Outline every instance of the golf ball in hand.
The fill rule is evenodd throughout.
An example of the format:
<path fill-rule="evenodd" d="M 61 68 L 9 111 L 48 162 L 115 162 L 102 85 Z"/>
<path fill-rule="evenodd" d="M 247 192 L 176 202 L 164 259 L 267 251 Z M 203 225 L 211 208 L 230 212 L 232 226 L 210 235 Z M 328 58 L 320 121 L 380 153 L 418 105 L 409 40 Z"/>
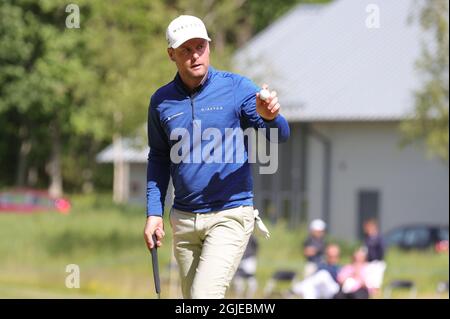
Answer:
<path fill-rule="evenodd" d="M 262 89 L 259 94 L 260 99 L 265 101 L 266 100 L 270 97 L 270 92 L 266 89 Z"/>

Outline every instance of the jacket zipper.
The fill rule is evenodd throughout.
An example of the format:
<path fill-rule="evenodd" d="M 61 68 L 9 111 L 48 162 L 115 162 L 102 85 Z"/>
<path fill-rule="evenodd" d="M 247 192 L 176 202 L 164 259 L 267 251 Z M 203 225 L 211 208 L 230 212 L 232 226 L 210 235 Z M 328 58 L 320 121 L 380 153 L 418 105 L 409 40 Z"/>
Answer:
<path fill-rule="evenodd" d="M 192 122 L 194 122 L 195 118 L 195 113 L 194 100 L 197 95 L 198 95 L 198 91 L 197 93 L 192 93 L 194 94 L 190 95 L 191 106 L 192 114 Z"/>
<path fill-rule="evenodd" d="M 195 118 L 194 113 L 194 95 L 192 95 L 191 97 L 190 95 L 191 108 L 192 118 L 192 122 L 193 122 Z"/>

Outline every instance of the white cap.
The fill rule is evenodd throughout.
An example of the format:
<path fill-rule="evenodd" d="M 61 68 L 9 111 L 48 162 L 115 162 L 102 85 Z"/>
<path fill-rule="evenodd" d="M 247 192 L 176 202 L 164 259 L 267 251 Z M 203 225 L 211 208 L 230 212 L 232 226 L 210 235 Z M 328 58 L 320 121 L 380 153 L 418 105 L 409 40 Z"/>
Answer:
<path fill-rule="evenodd" d="M 324 231 L 326 228 L 326 224 L 323 220 L 319 219 L 314 219 L 316 220 L 311 221 L 309 228 L 312 231 Z"/>
<path fill-rule="evenodd" d="M 195 38 L 201 38 L 210 41 L 212 40 L 208 36 L 206 28 L 203 22 L 198 18 L 193 16 L 187 15 L 182 15 L 171 21 L 166 31 L 166 37 L 168 44 L 168 48 L 176 48 L 188 40 Z"/>

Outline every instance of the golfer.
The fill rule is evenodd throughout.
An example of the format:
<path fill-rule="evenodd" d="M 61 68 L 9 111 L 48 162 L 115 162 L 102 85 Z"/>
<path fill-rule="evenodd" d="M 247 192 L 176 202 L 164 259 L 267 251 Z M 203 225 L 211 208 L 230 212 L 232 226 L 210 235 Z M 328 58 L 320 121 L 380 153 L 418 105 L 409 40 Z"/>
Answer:
<path fill-rule="evenodd" d="M 180 271 L 183 298 L 223 298 L 242 257 L 256 221 L 261 223 L 253 207 L 253 188 L 247 143 L 239 140 L 227 142 L 226 135 L 229 130 L 252 128 L 266 130 L 266 137 L 273 142 L 287 141 L 290 133 L 288 123 L 280 114 L 280 106 L 274 90 L 265 101 L 259 98 L 259 88 L 247 78 L 232 73 L 217 70 L 210 66 L 209 37 L 204 23 L 197 17 L 182 15 L 172 21 L 166 31 L 169 59 L 175 63 L 178 71 L 174 79 L 154 93 L 150 101 L 148 120 L 148 135 L 150 150 L 148 158 L 147 179 L 147 219 L 144 232 L 144 238 L 149 249 L 160 246 L 165 235 L 163 221 L 164 203 L 170 176 L 173 182 L 175 194 L 174 203 L 170 213 L 170 221 L 173 233 L 174 254 Z M 238 158 L 243 149 L 245 161 L 226 160 L 228 155 Z M 278 141 L 273 140 L 270 128 L 278 133 Z M 151 238 L 154 232 L 157 238 L 156 244 Z"/>

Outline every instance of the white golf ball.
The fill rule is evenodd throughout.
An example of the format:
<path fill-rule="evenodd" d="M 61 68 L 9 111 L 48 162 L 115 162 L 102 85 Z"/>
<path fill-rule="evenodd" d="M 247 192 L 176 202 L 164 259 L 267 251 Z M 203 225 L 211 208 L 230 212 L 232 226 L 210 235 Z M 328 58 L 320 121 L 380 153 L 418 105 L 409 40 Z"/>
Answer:
<path fill-rule="evenodd" d="M 264 101 L 268 99 L 270 96 L 270 92 L 266 89 L 262 89 L 259 93 L 259 95 L 260 99 L 264 100 Z"/>

